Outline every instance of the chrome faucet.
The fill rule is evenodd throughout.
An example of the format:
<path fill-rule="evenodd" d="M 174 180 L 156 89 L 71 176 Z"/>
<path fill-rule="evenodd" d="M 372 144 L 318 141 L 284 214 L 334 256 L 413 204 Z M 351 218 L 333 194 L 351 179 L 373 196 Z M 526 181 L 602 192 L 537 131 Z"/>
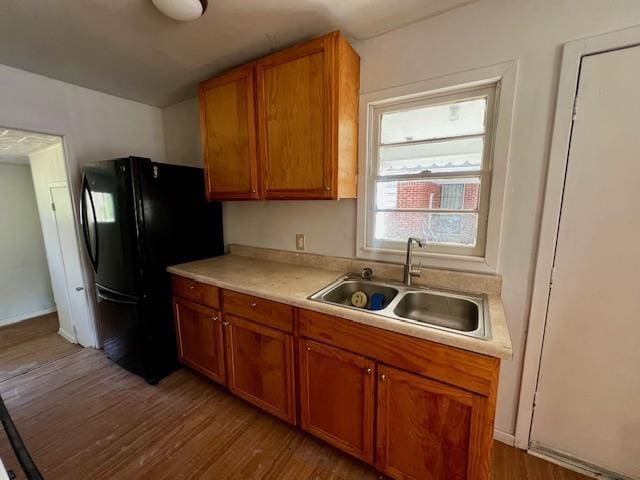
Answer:
<path fill-rule="evenodd" d="M 421 263 L 414 267 L 412 263 L 412 246 L 414 241 L 418 246 L 418 247 L 423 248 L 425 241 L 421 239 L 413 237 L 409 237 L 407 241 L 406 257 L 406 261 L 404 267 L 403 283 L 408 286 L 412 285 L 411 284 L 411 279 L 413 276 L 420 277 Z"/>

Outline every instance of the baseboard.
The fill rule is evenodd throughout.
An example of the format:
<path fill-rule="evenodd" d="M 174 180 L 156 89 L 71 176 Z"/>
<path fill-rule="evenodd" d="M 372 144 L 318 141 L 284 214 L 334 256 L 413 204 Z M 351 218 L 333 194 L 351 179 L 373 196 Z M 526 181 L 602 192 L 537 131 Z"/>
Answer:
<path fill-rule="evenodd" d="M 16 323 L 36 317 L 56 312 L 56 309 L 55 305 L 51 307 L 43 310 L 22 314 L 17 316 L 0 319 L 0 327 Z"/>
<path fill-rule="evenodd" d="M 76 339 L 75 340 L 75 336 L 67 332 L 60 327 L 58 331 L 58 334 L 71 343 L 75 344 L 78 343 Z"/>
<path fill-rule="evenodd" d="M 515 444 L 515 435 L 511 434 L 495 429 L 494 432 L 494 440 L 496 440 L 509 446 L 514 446 Z"/>
<path fill-rule="evenodd" d="M 532 455 L 586 476 L 600 480 L 633 480 L 632 478 L 612 472 L 597 466 L 546 447 L 539 445 L 532 445 L 526 452 Z"/>

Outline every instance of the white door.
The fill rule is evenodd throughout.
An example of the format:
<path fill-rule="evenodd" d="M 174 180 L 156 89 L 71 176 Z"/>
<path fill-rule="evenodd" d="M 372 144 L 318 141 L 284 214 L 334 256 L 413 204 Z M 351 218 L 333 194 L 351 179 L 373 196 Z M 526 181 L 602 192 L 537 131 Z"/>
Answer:
<path fill-rule="evenodd" d="M 545 448 L 633 478 L 640 478 L 640 46 L 583 57 L 580 75 L 576 118 L 572 132 L 542 355 L 531 434 L 532 447 Z"/>
<path fill-rule="evenodd" d="M 90 327 L 90 316 L 87 293 L 84 287 L 77 239 L 70 195 L 66 185 L 62 186 L 50 186 L 51 201 L 54 206 L 54 213 L 68 294 L 72 325 L 70 333 L 77 342 L 85 346 L 93 345 L 93 337 Z M 61 328 L 64 328 L 61 320 Z"/>

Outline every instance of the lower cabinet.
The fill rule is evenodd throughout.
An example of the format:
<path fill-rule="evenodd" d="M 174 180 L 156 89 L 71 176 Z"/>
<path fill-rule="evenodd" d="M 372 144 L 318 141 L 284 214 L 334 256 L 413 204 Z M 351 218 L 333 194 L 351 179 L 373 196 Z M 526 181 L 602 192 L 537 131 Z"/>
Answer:
<path fill-rule="evenodd" d="M 299 375 L 301 427 L 341 449 L 369 463 L 373 462 L 373 447 L 375 375 L 375 362 L 368 358 L 306 339 L 299 339 Z"/>
<path fill-rule="evenodd" d="M 372 465 L 396 480 L 490 480 L 493 427 L 500 361 L 496 359 L 409 337 L 263 299 L 225 290 L 221 300 L 218 290 L 208 286 L 178 280 L 174 305 L 180 361 L 214 380 L 227 385 L 233 393 L 291 424 L 296 424 L 298 404 L 300 411 L 300 424 L 303 429 L 344 451 Z M 210 306 L 222 304 L 222 312 Z M 294 354 L 294 337 L 298 348 Z"/>
<path fill-rule="evenodd" d="M 481 478 L 470 472 L 470 447 L 473 431 L 477 426 L 478 404 L 473 393 L 385 365 L 378 365 L 378 374 L 376 453 L 375 466 L 394 478 L 406 480 L 438 479 L 447 480 L 462 480 Z"/>
<path fill-rule="evenodd" d="M 226 355 L 228 374 L 228 387 L 235 394 L 271 413 L 293 424 L 296 422 L 294 383 L 294 358 L 293 335 L 229 314 L 225 314 L 224 322 Z"/>
<path fill-rule="evenodd" d="M 225 369 L 223 339 L 221 315 L 219 311 L 174 296 L 173 302 L 178 342 L 178 352 L 180 361 L 198 371 L 204 375 L 218 382 L 225 384 Z"/>

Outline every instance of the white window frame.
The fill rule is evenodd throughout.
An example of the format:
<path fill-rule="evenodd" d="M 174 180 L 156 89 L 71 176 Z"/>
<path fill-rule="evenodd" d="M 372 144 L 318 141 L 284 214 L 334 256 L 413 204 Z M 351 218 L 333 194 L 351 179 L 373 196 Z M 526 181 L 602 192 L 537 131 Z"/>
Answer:
<path fill-rule="evenodd" d="M 395 242 L 371 244 L 374 222 L 375 182 L 377 175 L 379 121 L 376 121 L 376 115 L 426 104 L 429 99 L 437 99 L 434 104 L 451 102 L 454 98 L 473 98 L 474 92 L 484 88 L 495 89 L 492 115 L 487 117 L 483 170 L 488 180 L 483 179 L 481 194 L 486 196 L 485 201 L 480 201 L 479 208 L 487 208 L 484 222 L 480 211 L 479 217 L 477 245 L 481 245 L 481 234 L 484 248 L 474 250 L 468 247 L 429 246 L 425 249 L 415 249 L 414 254 L 426 265 L 433 267 L 482 272 L 498 272 L 504 195 L 510 147 L 510 138 L 517 71 L 517 62 L 513 61 L 364 94 L 360 98 L 360 160 L 359 164 L 356 257 L 399 263 L 404 262 L 404 247 Z M 480 172 L 464 172 L 465 177 L 478 177 Z M 442 175 L 448 177 L 457 175 L 447 173 Z M 407 180 L 415 176 L 404 175 Z"/>
<path fill-rule="evenodd" d="M 372 104 L 371 121 L 372 132 L 370 149 L 371 155 L 368 161 L 370 170 L 367 180 L 366 190 L 372 193 L 368 198 L 366 225 L 366 245 L 372 248 L 403 251 L 405 247 L 405 242 L 400 242 L 375 239 L 375 214 L 381 211 L 400 211 L 396 210 L 381 209 L 376 206 L 376 186 L 378 182 L 442 179 L 463 179 L 479 177 L 481 186 L 478 207 L 473 210 L 453 210 L 424 208 L 416 209 L 403 209 L 402 212 L 410 212 L 454 214 L 474 213 L 478 215 L 476 242 L 475 246 L 429 243 L 429 251 L 436 253 L 453 254 L 474 257 L 484 257 L 489 203 L 491 177 L 494 113 L 495 102 L 498 85 L 494 83 L 487 86 L 460 89 L 454 93 L 435 95 L 429 92 L 417 98 L 406 100 L 391 99 L 382 103 Z M 477 137 L 484 137 L 485 141 L 481 169 L 476 171 L 408 174 L 398 175 L 379 175 L 379 151 L 382 146 L 380 128 L 383 115 L 387 114 L 463 101 L 480 99 L 486 98 L 485 126 L 482 134 L 463 135 L 408 142 L 402 142 L 402 144 L 422 144 Z"/>

